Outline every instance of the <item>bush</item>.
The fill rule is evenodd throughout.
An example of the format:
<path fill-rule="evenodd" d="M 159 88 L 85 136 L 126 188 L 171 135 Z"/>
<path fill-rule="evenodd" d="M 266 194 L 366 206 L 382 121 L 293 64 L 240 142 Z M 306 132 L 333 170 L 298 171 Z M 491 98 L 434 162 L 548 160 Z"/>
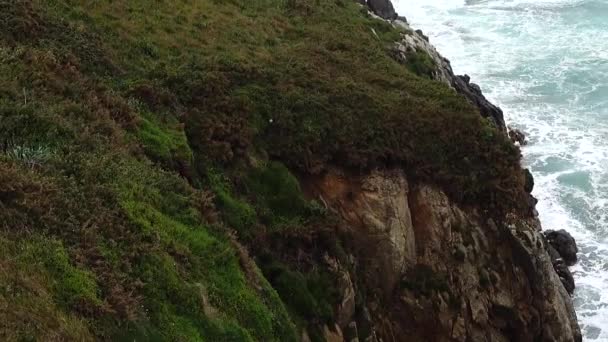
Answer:
<path fill-rule="evenodd" d="M 267 166 L 252 170 L 246 181 L 247 191 L 254 200 L 257 205 L 257 210 L 263 220 L 272 226 L 275 226 L 300 220 L 308 214 L 311 210 L 310 205 L 304 198 L 298 181 L 283 164 L 276 162 L 271 162 Z"/>
<path fill-rule="evenodd" d="M 414 73 L 425 78 L 432 79 L 433 74 L 436 69 L 436 64 L 426 52 L 417 50 L 415 51 L 409 51 L 406 55 L 407 68 Z"/>

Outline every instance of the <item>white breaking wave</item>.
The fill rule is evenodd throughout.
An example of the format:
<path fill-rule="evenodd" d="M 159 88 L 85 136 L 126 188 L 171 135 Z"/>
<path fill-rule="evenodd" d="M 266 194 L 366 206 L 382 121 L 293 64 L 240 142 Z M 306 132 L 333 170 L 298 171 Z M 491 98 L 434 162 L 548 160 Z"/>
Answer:
<path fill-rule="evenodd" d="M 456 73 L 470 75 L 473 81 L 479 84 L 488 98 L 503 109 L 507 121 L 527 132 L 531 144 L 524 148 L 525 163 L 534 173 L 536 185 L 534 194 L 539 200 L 538 209 L 545 229 L 566 229 L 576 238 L 579 246 L 579 262 L 573 269 L 577 285 L 574 301 L 586 341 L 608 342 L 608 0 L 424 0 L 393 0 L 397 11 L 408 18 L 414 27 L 422 29 L 442 54 L 450 59 Z"/>

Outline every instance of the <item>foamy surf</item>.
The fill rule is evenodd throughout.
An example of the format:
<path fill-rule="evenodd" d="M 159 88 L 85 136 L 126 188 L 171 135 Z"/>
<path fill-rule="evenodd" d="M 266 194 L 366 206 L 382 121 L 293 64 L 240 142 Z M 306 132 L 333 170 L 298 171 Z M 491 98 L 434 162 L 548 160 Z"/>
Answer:
<path fill-rule="evenodd" d="M 475 82 L 481 85 L 486 96 L 503 108 L 507 121 L 528 133 L 530 144 L 524 148 L 525 163 L 534 173 L 536 184 L 534 195 L 539 199 L 538 210 L 545 229 L 566 229 L 576 238 L 579 245 L 579 262 L 573 269 L 577 285 L 574 300 L 582 330 L 587 341 L 608 341 L 608 42 L 608 0 L 476 0 L 393 0 L 397 11 L 407 17 L 414 27 L 423 29 L 437 48 L 450 60 L 456 73 L 469 74 Z"/>

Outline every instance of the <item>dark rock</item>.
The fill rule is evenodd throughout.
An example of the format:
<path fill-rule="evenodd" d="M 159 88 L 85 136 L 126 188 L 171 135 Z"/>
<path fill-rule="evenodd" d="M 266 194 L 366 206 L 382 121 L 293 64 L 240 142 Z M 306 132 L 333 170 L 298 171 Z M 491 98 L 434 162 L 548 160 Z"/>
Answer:
<path fill-rule="evenodd" d="M 397 19 L 398 15 L 395 10 L 390 0 L 368 0 L 368 5 L 371 10 L 377 15 L 385 19 L 392 20 Z"/>
<path fill-rule="evenodd" d="M 538 202 L 538 198 L 537 200 L 533 195 L 529 194 L 527 196 L 527 204 L 531 214 L 534 217 L 538 217 L 538 211 L 536 210 L 536 206 Z"/>
<path fill-rule="evenodd" d="M 561 257 L 559 253 L 549 244 L 547 244 L 546 247 L 546 249 L 550 257 L 552 262 L 554 263 L 556 260 L 561 259 Z"/>
<path fill-rule="evenodd" d="M 554 265 L 555 270 L 559 277 L 562 283 L 569 294 L 573 294 L 573 293 L 575 289 L 575 283 L 572 274 L 567 266 L 563 262 L 559 262 Z"/>
<path fill-rule="evenodd" d="M 513 143 L 518 143 L 523 146 L 527 144 L 527 142 L 525 134 L 520 130 L 509 127 L 509 133 L 508 131 L 509 136 Z"/>
<path fill-rule="evenodd" d="M 529 169 L 525 169 L 524 172 L 525 181 L 524 186 L 524 190 L 529 194 L 533 191 L 534 187 L 534 178 L 532 174 Z"/>
<path fill-rule="evenodd" d="M 578 250 L 576 242 L 572 236 L 566 231 L 562 229 L 558 231 L 550 230 L 545 231 L 544 234 L 546 238 L 549 243 L 559 254 L 564 261 L 566 265 L 570 266 L 575 264 L 577 260 L 577 254 Z"/>
<path fill-rule="evenodd" d="M 495 125 L 502 131 L 506 131 L 506 126 L 502 110 L 487 100 L 483 94 L 480 87 L 474 83 L 470 83 L 470 77 L 466 75 L 461 76 L 459 75 L 452 78 L 452 85 L 458 93 L 462 94 L 470 102 L 474 105 L 479 108 L 481 115 L 485 118 L 492 120 Z"/>
<path fill-rule="evenodd" d="M 552 261 L 553 267 L 565 289 L 566 289 L 569 294 L 572 294 L 575 288 L 575 284 L 573 276 L 571 272 L 562 257 L 559 253 L 551 244 L 547 244 L 546 249 Z"/>
<path fill-rule="evenodd" d="M 478 85 L 474 83 L 469 83 L 469 87 L 476 95 L 481 96 L 482 96 L 482 91 L 479 85 Z"/>
<path fill-rule="evenodd" d="M 528 195 L 528 201 L 527 199 L 530 208 L 535 208 L 536 204 L 538 203 L 538 199 L 537 199 L 533 196 L 529 194 Z"/>
<path fill-rule="evenodd" d="M 399 20 L 405 23 L 408 23 L 407 18 L 404 16 L 397 16 L 396 20 Z"/>
<path fill-rule="evenodd" d="M 426 36 L 423 32 L 423 31 L 418 29 L 418 30 L 415 31 L 418 35 L 422 37 L 425 41 L 429 42 L 429 40 L 428 36 Z"/>

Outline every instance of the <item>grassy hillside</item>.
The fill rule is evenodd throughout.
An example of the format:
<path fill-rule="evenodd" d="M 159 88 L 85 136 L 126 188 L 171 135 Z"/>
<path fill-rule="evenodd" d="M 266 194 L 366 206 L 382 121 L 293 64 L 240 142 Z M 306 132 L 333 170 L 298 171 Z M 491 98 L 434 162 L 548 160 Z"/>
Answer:
<path fill-rule="evenodd" d="M 304 198 L 294 174 L 319 173 L 330 163 L 359 170 L 390 164 L 403 166 L 411 177 L 442 186 L 453 198 L 464 203 L 484 203 L 487 209 L 502 210 L 516 206 L 523 190 L 518 151 L 459 96 L 445 86 L 426 79 L 428 68 L 415 64 L 404 67 L 391 59 L 388 46 L 403 33 L 370 17 L 351 0 L 124 0 L 102 1 L 70 0 L 0 0 L 0 340 L 13 341 L 115 340 L 228 341 L 297 341 L 301 326 L 330 319 L 332 299 L 324 290 L 332 285 L 322 273 L 293 269 L 274 260 L 259 259 L 269 283 L 236 243 L 253 244 L 262 234 L 323 230 L 332 224 L 319 205 Z"/>

